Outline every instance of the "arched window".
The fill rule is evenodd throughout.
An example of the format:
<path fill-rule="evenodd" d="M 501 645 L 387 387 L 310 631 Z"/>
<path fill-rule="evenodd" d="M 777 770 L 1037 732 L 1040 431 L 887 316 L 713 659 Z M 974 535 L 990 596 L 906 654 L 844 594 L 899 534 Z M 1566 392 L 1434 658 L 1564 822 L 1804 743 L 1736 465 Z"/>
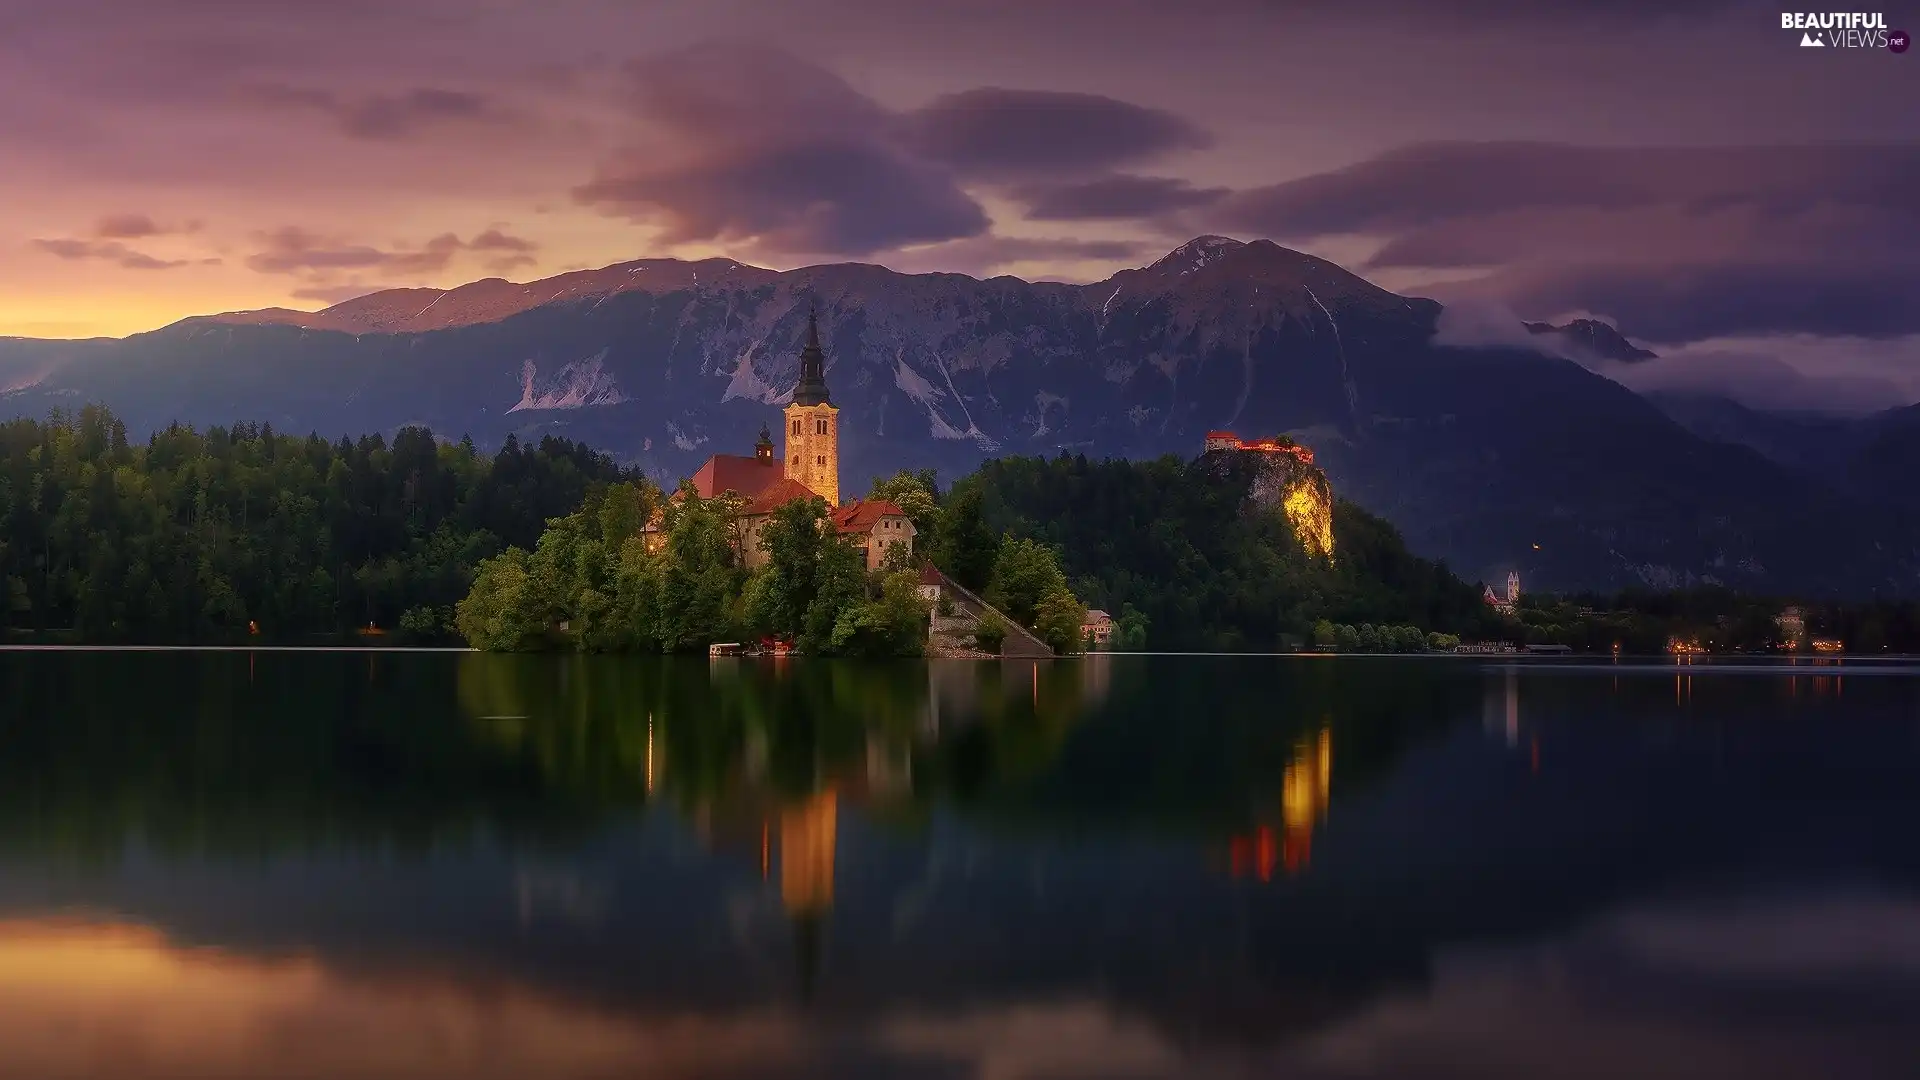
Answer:
<path fill-rule="evenodd" d="M 828 434 L 828 422 L 825 418 L 816 419 L 816 434 L 823 435 Z"/>
<path fill-rule="evenodd" d="M 802 434 L 802 421 L 797 418 L 792 421 L 792 434 L 797 435 Z"/>
<path fill-rule="evenodd" d="M 800 456 L 796 454 L 792 460 L 792 465 L 796 468 L 800 466 L 801 462 Z"/>

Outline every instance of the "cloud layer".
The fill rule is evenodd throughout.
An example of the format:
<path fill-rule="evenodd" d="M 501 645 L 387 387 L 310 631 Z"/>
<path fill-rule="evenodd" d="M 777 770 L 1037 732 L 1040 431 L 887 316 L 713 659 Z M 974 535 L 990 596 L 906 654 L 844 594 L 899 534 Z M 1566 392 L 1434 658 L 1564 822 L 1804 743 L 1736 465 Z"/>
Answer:
<path fill-rule="evenodd" d="M 1172 113 L 1096 94 L 984 87 L 938 97 L 915 109 L 890 110 L 828 70 L 777 49 L 754 45 L 711 43 L 628 65 L 629 102 L 638 131 L 632 144 L 603 163 L 594 179 L 574 189 L 576 200 L 605 213 L 656 223 L 666 244 L 712 242 L 739 245 L 750 255 L 867 256 L 892 249 L 985 237 L 993 225 L 978 192 L 1002 184 L 1042 177 L 1095 178 L 1109 169 L 1209 145 L 1205 131 Z M 1119 193 L 1140 203 L 1141 193 Z"/>
<path fill-rule="evenodd" d="M 1580 147 L 1539 143 L 1430 144 L 1405 148 L 1335 171 L 1235 193 L 1213 211 L 1229 226 L 1298 239 L 1362 233 L 1381 242 L 1365 269 L 1474 271 L 1450 292 L 1500 300 L 1535 318 L 1576 310 L 1600 312 L 1641 336 L 1673 342 L 1734 334 L 1803 333 L 1890 336 L 1920 329 L 1920 142 L 1898 144 L 1660 149 Z"/>

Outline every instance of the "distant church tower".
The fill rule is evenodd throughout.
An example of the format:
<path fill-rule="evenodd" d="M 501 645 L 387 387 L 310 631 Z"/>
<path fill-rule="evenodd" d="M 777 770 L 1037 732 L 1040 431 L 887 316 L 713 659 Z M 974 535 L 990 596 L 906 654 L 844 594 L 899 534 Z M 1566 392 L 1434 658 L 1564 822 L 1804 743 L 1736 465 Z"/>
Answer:
<path fill-rule="evenodd" d="M 1517 605 L 1521 592 L 1520 577 L 1517 571 L 1510 571 L 1506 585 L 1506 604 L 1511 605 Z"/>
<path fill-rule="evenodd" d="M 819 342 L 816 316 L 810 309 L 807 342 L 802 351 L 800 375 L 792 401 L 785 411 L 787 426 L 784 451 L 785 476 L 801 483 L 824 498 L 833 507 L 839 507 L 837 439 L 837 408 L 831 404 L 824 375 L 825 357 Z"/>

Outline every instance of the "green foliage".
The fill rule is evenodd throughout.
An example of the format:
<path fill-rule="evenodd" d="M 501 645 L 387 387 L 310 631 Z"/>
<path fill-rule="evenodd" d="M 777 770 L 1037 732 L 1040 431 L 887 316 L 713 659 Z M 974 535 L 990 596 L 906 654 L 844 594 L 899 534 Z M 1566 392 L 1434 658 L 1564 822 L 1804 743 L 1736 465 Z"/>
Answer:
<path fill-rule="evenodd" d="M 665 517 L 667 540 L 656 598 L 653 635 L 667 651 L 683 651 L 701 648 L 731 635 L 738 627 L 733 604 L 741 595 L 746 575 L 740 567 L 734 547 L 735 525 L 733 509 L 725 500 L 700 500 L 690 483 L 682 483 L 680 500 L 668 507 Z"/>
<path fill-rule="evenodd" d="M 968 478 L 957 483 L 939 514 L 935 525 L 932 558 L 941 569 L 968 590 L 978 593 L 987 588 L 1000 548 L 1000 541 L 987 525 L 984 513 L 984 492 L 982 483 L 976 478 Z"/>
<path fill-rule="evenodd" d="M 830 532 L 829 510 L 823 498 L 796 499 L 778 507 L 760 531 L 758 542 L 770 561 L 756 577 L 748 606 L 750 620 L 762 633 L 798 637 L 806 628 L 807 614 L 819 591 L 819 571 L 823 550 L 830 544 L 842 546 Z"/>
<path fill-rule="evenodd" d="M 1036 606 L 1033 628 L 1038 636 L 1056 652 L 1062 654 L 1080 652 L 1084 646 L 1082 630 L 1087 610 L 1062 583 L 1058 586 L 1048 589 Z"/>
<path fill-rule="evenodd" d="M 631 528 L 632 514 L 607 509 L 615 500 L 635 497 L 610 488 L 601 499 L 588 498 L 577 513 L 550 521 L 532 556 L 515 549 L 483 565 L 472 592 L 460 605 L 457 627 L 475 647 L 491 651 L 530 651 L 553 646 L 589 652 L 675 652 L 700 650 L 717 641 L 777 635 L 791 638 L 800 650 L 818 655 L 917 656 L 924 651 L 928 617 L 913 572 L 868 574 L 860 552 L 833 532 L 826 504 L 820 499 L 795 500 L 778 508 L 752 536 L 768 560 L 749 574 L 738 554 L 746 539 L 737 499 L 700 499 L 690 485 L 683 485 L 677 499 L 663 506 L 664 542 L 656 553 Z"/>
<path fill-rule="evenodd" d="M 1052 593 L 1066 593 L 1071 600 L 1071 593 L 1053 552 L 1045 546 L 1032 540 L 1008 537 L 1002 543 L 993 565 L 991 580 L 984 597 L 991 604 L 1025 626 L 1034 627 L 1042 601 Z M 1077 637 L 1079 624 L 1075 622 L 1074 633 Z"/>
<path fill-rule="evenodd" d="M 1147 647 L 1162 649 L 1270 648 L 1311 637 L 1317 622 L 1415 625 L 1477 636 L 1497 623 L 1474 590 L 1439 564 L 1415 558 L 1392 527 L 1347 502 L 1335 501 L 1332 516 L 1336 551 L 1331 565 L 1306 553 L 1282 513 L 1249 498 L 1264 465 L 1255 455 L 1213 455 L 1196 460 L 1105 461 L 1062 455 L 1053 459 L 1010 458 L 987 462 L 977 473 L 958 482 L 940 508 L 933 558 L 951 577 L 1013 605 L 1037 602 L 1053 583 L 1034 589 L 1033 547 L 1022 547 L 1006 568 L 1020 575 L 1007 582 L 999 581 L 1000 555 L 1023 541 L 1055 554 L 1056 566 L 1082 602 L 1110 611 L 1137 611 Z M 1004 535 L 988 568 L 979 567 L 981 539 Z M 1025 609 L 1008 612 L 1025 622 Z"/>
<path fill-rule="evenodd" d="M 46 420 L 0 422 L 0 628 L 32 632 L 73 632 L 87 641 L 182 642 L 244 639 L 255 622 L 264 641 L 297 641 L 334 638 L 371 624 L 417 641 L 444 637 L 447 612 L 468 594 L 481 563 L 513 544 L 531 551 L 549 518 L 569 513 L 602 488 L 645 483 L 587 448 L 552 438 L 530 447 L 512 439 L 490 459 L 467 442 L 445 445 L 423 428 L 336 442 L 276 433 L 266 424 L 208 428 L 168 427 L 139 446 L 128 441 L 124 425 L 105 409 L 90 406 Z M 429 610 L 438 613 L 439 626 L 429 632 Z"/>
<path fill-rule="evenodd" d="M 901 572 L 883 576 L 878 599 L 851 603 L 841 611 L 834 624 L 828 651 L 838 655 L 869 657 L 891 657 L 919 655 L 925 648 L 927 610 L 917 593 L 917 578 L 913 574 Z"/>
<path fill-rule="evenodd" d="M 1320 619 L 1312 628 L 1311 639 L 1314 646 L 1342 652 L 1375 653 L 1417 653 L 1435 649 L 1450 649 L 1460 641 L 1457 636 L 1437 633 L 1429 634 L 1412 625 L 1387 626 L 1336 624 Z"/>
<path fill-rule="evenodd" d="M 998 653 L 1010 628 L 1005 621 L 991 612 L 986 612 L 976 621 L 973 637 L 978 648 L 982 651 L 990 653 Z"/>
<path fill-rule="evenodd" d="M 412 644 L 431 644 L 443 640 L 449 635 L 451 610 L 426 606 L 418 606 L 403 612 L 399 620 L 398 629 L 403 640 Z"/>
<path fill-rule="evenodd" d="M 1117 618 L 1108 648 L 1119 651 L 1141 651 L 1147 647 L 1149 624 L 1148 617 L 1130 604 L 1125 604 Z"/>
<path fill-rule="evenodd" d="M 868 587 L 867 574 L 858 552 L 845 542 L 822 543 L 815 570 L 816 592 L 807 609 L 803 631 L 797 643 L 805 651 L 826 655 L 836 652 L 835 635 L 842 614 L 865 601 Z"/>
<path fill-rule="evenodd" d="M 934 470 L 928 469 L 915 472 L 902 470 L 890 478 L 874 480 L 869 498 L 888 500 L 906 512 L 915 527 L 917 538 L 921 544 L 931 544 L 937 528 L 936 482 Z"/>

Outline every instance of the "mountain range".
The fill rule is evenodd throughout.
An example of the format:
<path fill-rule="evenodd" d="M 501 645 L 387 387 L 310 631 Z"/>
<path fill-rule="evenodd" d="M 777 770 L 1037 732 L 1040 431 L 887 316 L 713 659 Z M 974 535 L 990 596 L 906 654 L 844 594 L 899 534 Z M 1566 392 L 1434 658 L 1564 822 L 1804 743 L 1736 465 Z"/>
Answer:
<path fill-rule="evenodd" d="M 1287 433 L 1313 448 L 1339 493 L 1396 523 L 1416 552 L 1445 560 L 1468 579 L 1499 580 L 1516 568 L 1533 587 L 1594 588 L 1722 583 L 1741 588 L 1852 595 L 1920 592 L 1920 536 L 1899 463 L 1920 459 L 1920 407 L 1853 422 L 1780 418 L 1714 400 L 1643 398 L 1582 364 L 1652 358 L 1605 323 L 1532 324 L 1529 343 L 1456 346 L 1435 339 L 1441 304 L 1388 292 L 1333 264 L 1271 243 L 1203 236 L 1149 265 L 1088 285 L 896 272 L 860 263 L 772 271 L 728 260 L 643 260 L 521 284 L 490 278 L 453 289 L 385 290 L 314 313 L 272 309 L 195 317 L 131 338 L 64 341 L 0 338 L 0 413 L 22 415 L 102 401 L 138 430 L 249 420 L 335 437 L 420 424 L 485 445 L 557 434 L 595 445 L 671 484 L 714 452 L 744 453 L 792 392 L 809 310 L 817 311 L 841 424 L 842 480 L 850 492 L 895 469 L 934 467 L 950 480 L 992 456 L 1070 452 L 1099 456 L 1195 455 L 1212 428 L 1253 436 Z"/>

